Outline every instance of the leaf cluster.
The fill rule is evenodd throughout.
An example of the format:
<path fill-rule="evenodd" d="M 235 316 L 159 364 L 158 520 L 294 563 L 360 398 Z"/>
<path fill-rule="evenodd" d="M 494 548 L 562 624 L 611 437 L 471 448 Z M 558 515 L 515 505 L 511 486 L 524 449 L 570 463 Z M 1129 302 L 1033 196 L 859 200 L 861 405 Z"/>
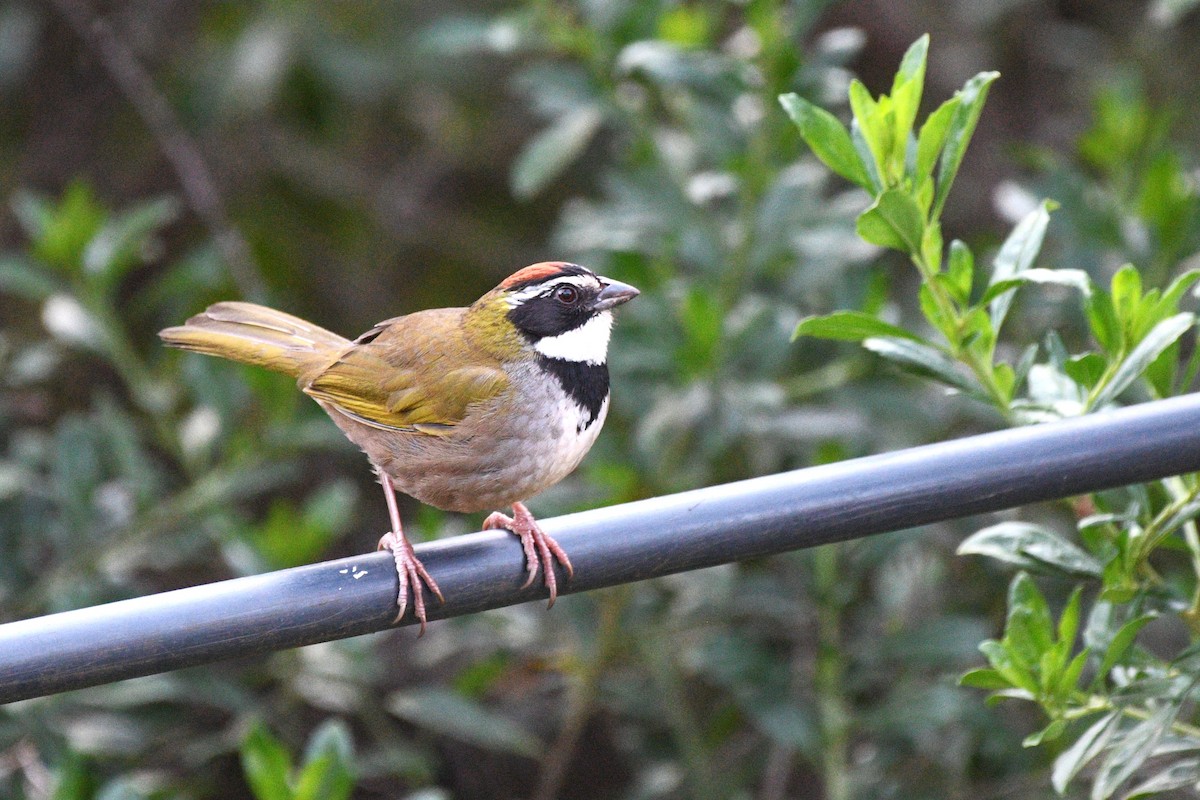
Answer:
<path fill-rule="evenodd" d="M 904 253 L 918 270 L 922 331 L 896 324 L 868 311 L 843 311 L 802 319 L 794 335 L 856 342 L 903 370 L 934 381 L 995 410 L 1008 424 L 1028 424 L 1094 412 L 1136 399 L 1159 398 L 1194 389 L 1197 370 L 1196 315 L 1190 309 L 1200 270 L 1179 270 L 1163 287 L 1145 286 L 1143 273 L 1129 263 L 1115 270 L 1105 285 L 1085 269 L 1036 267 L 1056 203 L 1044 200 L 1020 219 L 984 271 L 966 243 L 954 240 L 944 256 L 939 215 L 994 73 L 981 74 L 930 115 L 914 138 L 908 100 L 921 94 L 907 85 L 924 74 L 926 37 L 911 46 L 898 71 L 891 95 L 873 101 L 859 85 L 849 88 L 854 119 L 848 132 L 830 115 L 793 96 L 781 98 L 814 153 L 832 170 L 866 189 L 875 201 L 859 216 L 858 231 L 866 240 Z M 1151 621 L 1171 617 L 1196 632 L 1200 597 L 1200 542 L 1196 529 L 1198 478 L 1189 474 L 1150 485 L 1097 494 L 1078 502 L 1078 545 L 1040 523 L 1008 520 L 979 531 L 962 543 L 959 553 L 983 555 L 1068 581 L 1078 581 L 1055 623 L 1048 601 L 1027 572 L 1021 570 L 1011 582 L 1004 636 L 979 645 L 990 666 L 965 673 L 962 684 L 991 691 L 991 700 L 1016 699 L 1037 703 L 1050 722 L 1025 740 L 1026 747 L 1077 737 L 1057 758 L 1053 783 L 1060 794 L 1088 763 L 1097 763 L 1091 797 L 1139 797 L 1199 783 L 1193 753 L 1200 748 L 1199 730 L 1183 720 L 1194 698 L 1195 679 L 1188 677 L 1189 649 L 1171 658 L 1156 657 L 1136 645 L 1137 634 Z M 1071 353 L 1058 329 L 1033 337 L 1008 325 L 1019 297 L 1036 293 L 1072 296 L 1091 345 Z M 1097 164 L 1116 170 L 1104 147 L 1127 153 L 1134 142 L 1145 143 L 1146 114 L 1117 122 L 1111 104 L 1101 103 L 1096 127 L 1081 140 L 1082 151 Z M 1158 773 L 1127 786 L 1152 758 Z M 1138 214 L 1147 214 L 1146 189 L 1134 201 Z M 1191 201 L 1181 198 L 1168 213 L 1178 216 Z M 1018 348 L 1002 347 L 1003 338 L 1017 338 Z M 1101 715 L 1085 730 L 1076 721 Z M 936 181 L 929 171 L 936 160 L 940 166 Z"/>

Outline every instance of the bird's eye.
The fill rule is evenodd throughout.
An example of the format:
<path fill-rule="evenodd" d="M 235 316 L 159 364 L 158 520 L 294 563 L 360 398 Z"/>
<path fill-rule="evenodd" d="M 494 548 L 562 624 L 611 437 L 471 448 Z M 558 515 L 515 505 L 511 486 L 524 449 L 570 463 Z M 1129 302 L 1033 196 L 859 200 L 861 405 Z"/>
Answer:
<path fill-rule="evenodd" d="M 568 285 L 563 285 L 558 287 L 554 290 L 553 295 L 558 301 L 566 305 L 573 305 L 579 300 L 579 291 L 575 287 Z"/>

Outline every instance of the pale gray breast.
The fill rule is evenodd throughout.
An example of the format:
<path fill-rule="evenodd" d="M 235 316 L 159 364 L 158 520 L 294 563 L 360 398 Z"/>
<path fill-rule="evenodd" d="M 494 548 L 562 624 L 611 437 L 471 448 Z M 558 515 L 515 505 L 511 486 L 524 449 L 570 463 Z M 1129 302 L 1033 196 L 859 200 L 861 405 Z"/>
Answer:
<path fill-rule="evenodd" d="M 579 463 L 594 443 L 609 409 L 606 398 L 597 417 L 584 427 L 590 415 L 568 396 L 556 382 L 537 372 L 536 364 L 522 363 L 509 368 L 516 391 L 499 403 L 473 411 L 454 430 L 443 437 L 375 429 L 357 422 L 322 403 L 336 423 L 372 460 L 392 477 L 398 489 L 421 501 L 446 510 L 470 512 L 496 509 L 524 500 L 566 477 Z"/>

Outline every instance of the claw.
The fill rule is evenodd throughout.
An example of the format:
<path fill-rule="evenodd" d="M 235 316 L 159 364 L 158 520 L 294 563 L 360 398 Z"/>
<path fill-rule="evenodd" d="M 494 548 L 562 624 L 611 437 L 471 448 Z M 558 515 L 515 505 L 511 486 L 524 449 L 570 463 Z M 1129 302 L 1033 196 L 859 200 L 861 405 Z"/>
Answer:
<path fill-rule="evenodd" d="M 391 551 L 394 559 L 398 580 L 397 606 L 398 612 L 392 624 L 398 624 L 404 617 L 408 607 L 409 587 L 412 591 L 414 616 L 420 623 L 418 637 L 425 635 L 427 620 L 423 586 L 428 588 L 444 603 L 444 597 L 438 585 L 415 554 L 411 545 L 403 534 L 391 479 L 383 470 L 376 468 L 384 489 L 392 530 L 380 538 L 377 549 Z"/>
<path fill-rule="evenodd" d="M 438 585 L 415 554 L 411 545 L 403 535 L 397 536 L 390 531 L 379 540 L 378 550 L 390 550 L 393 556 L 398 577 L 398 590 L 396 603 L 398 612 L 392 624 L 398 624 L 405 615 L 408 605 L 408 598 L 410 586 L 412 591 L 414 617 L 420 622 L 419 637 L 425 634 L 427 619 L 423 587 L 427 587 L 444 604 L 444 597 Z"/>
<path fill-rule="evenodd" d="M 553 606 L 557 597 L 557 580 L 554 564 L 555 560 L 565 568 L 569 580 L 573 575 L 573 567 L 566 553 L 556 541 L 542 530 L 523 503 L 513 503 L 513 517 L 497 512 L 488 516 L 483 523 L 483 529 L 506 529 L 520 538 L 525 557 L 527 578 L 521 589 L 528 588 L 533 582 L 540 566 L 543 572 L 544 584 L 549 591 L 548 609 Z"/>

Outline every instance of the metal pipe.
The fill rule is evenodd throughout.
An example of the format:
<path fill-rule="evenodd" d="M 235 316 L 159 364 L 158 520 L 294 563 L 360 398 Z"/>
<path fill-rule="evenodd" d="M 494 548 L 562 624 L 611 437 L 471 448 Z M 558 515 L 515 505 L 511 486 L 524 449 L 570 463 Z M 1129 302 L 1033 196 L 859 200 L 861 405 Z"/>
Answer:
<path fill-rule="evenodd" d="M 566 594 L 1064 497 L 1200 470 L 1200 397 L 1199 393 L 1053 423 L 996 432 L 549 519 L 541 524 L 571 554 L 575 578 L 559 585 Z M 376 553 L 250 577 L 241 578 L 0 625 L 0 702 L 8 702 L 147 674 L 383 630 L 393 624 L 396 581 L 389 553 Z M 516 539 L 501 530 L 426 543 L 416 550 L 445 593 L 445 605 L 433 604 L 429 619 L 446 618 L 543 598 L 546 592 L 539 584 L 522 591 L 523 561 Z"/>

